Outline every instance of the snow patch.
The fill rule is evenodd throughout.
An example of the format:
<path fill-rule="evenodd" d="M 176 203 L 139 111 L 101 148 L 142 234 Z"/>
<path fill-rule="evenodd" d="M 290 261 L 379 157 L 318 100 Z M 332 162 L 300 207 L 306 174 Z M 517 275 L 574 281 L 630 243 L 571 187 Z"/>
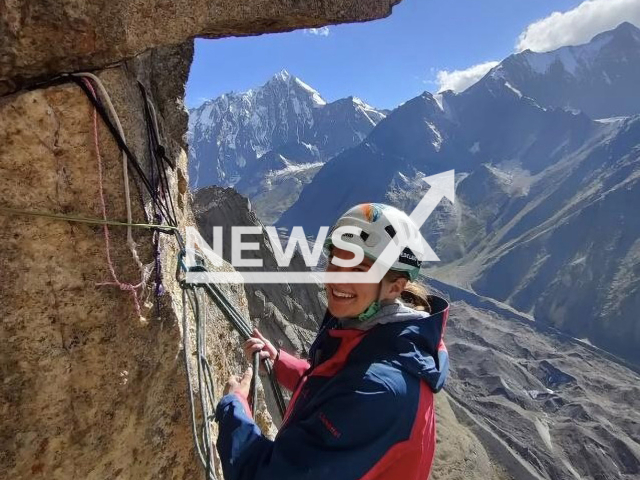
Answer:
<path fill-rule="evenodd" d="M 267 175 L 270 179 L 277 177 L 294 174 L 298 173 L 324 165 L 324 162 L 316 162 L 304 164 L 292 164 L 286 159 L 280 155 L 281 158 L 287 166 L 282 169 L 269 172 Z"/>
<path fill-rule="evenodd" d="M 252 147 L 256 155 L 256 158 L 261 158 L 264 154 L 268 152 L 269 150 L 265 148 L 261 145 L 256 145 Z"/>
<path fill-rule="evenodd" d="M 303 142 L 301 142 L 301 146 L 302 145 L 309 151 L 317 151 L 317 147 L 311 144 Z"/>
<path fill-rule="evenodd" d="M 519 90 L 512 86 L 509 82 L 505 82 L 505 86 L 510 90 L 516 94 L 520 99 L 521 97 L 522 99 L 523 95 Z"/>
<path fill-rule="evenodd" d="M 376 126 L 382 119 L 386 118 L 386 115 L 376 109 L 359 98 L 354 96 L 352 97 L 352 101 L 358 111 L 370 122 L 372 126 Z M 362 137 L 359 133 L 358 137 Z"/>
<path fill-rule="evenodd" d="M 443 100 L 443 95 L 440 93 L 433 95 L 433 97 L 436 103 L 441 111 L 444 112 Z"/>
<path fill-rule="evenodd" d="M 618 117 L 614 117 L 599 119 L 594 120 L 599 123 L 605 124 L 609 124 L 622 122 L 629 118 L 631 118 L 627 116 L 616 116 Z"/>
<path fill-rule="evenodd" d="M 441 134 L 435 126 L 435 125 L 429 122 L 425 122 L 433 134 L 435 138 L 433 139 L 432 144 L 434 147 L 436 151 L 440 151 L 443 142 L 443 138 Z"/>
<path fill-rule="evenodd" d="M 575 338 L 577 341 L 585 344 L 590 346 L 594 346 L 588 338 L 578 339 L 580 338 Z"/>
<path fill-rule="evenodd" d="M 610 42 L 611 37 L 604 37 L 588 44 L 577 46 L 572 46 L 562 47 L 554 51 L 545 53 L 540 53 L 529 51 L 521 53 L 522 57 L 536 74 L 545 75 L 550 69 L 553 64 L 560 63 L 566 72 L 575 77 L 580 68 L 588 69 L 598 56 L 605 45 Z"/>
<path fill-rule="evenodd" d="M 300 101 L 295 97 L 294 96 L 291 100 L 294 111 L 298 116 L 300 115 L 301 111 Z"/>
<path fill-rule="evenodd" d="M 318 106 L 322 106 L 326 105 L 326 102 L 320 95 L 317 91 L 299 79 L 295 77 L 295 82 L 302 88 L 311 94 L 312 94 L 312 99 L 314 103 Z"/>
<path fill-rule="evenodd" d="M 577 480 L 582 480 L 583 477 L 577 472 L 569 462 L 566 458 L 561 458 L 561 460 L 565 466 Z"/>
<path fill-rule="evenodd" d="M 273 76 L 274 79 L 282 81 L 288 81 L 291 77 L 290 73 L 285 69 L 282 70 Z"/>
<path fill-rule="evenodd" d="M 587 256 L 585 254 L 584 256 L 580 256 L 580 257 L 574 260 L 569 264 L 570 266 L 581 265 L 585 265 L 586 263 Z"/>

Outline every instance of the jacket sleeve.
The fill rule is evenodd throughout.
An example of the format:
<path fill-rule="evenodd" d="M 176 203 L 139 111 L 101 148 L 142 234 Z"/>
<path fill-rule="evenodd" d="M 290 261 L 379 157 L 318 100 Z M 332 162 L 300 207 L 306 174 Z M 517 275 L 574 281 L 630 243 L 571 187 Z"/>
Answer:
<path fill-rule="evenodd" d="M 449 355 L 443 340 L 441 341 L 437 348 L 436 358 L 431 357 L 427 366 L 425 378 L 431 389 L 434 393 L 438 393 L 444 386 L 449 373 Z"/>
<path fill-rule="evenodd" d="M 274 369 L 277 381 L 288 390 L 293 392 L 298 382 L 304 373 L 311 365 L 306 361 L 295 357 L 280 349 L 279 351 L 278 358 L 274 364 Z"/>
<path fill-rule="evenodd" d="M 398 351 L 402 356 L 415 359 L 417 370 L 416 374 L 425 381 L 433 392 L 437 393 L 444 387 L 449 371 L 449 356 L 444 342 L 443 335 L 446 319 L 444 315 L 428 317 L 420 327 L 412 326 L 408 327 L 400 334 L 396 340 Z"/>
<path fill-rule="evenodd" d="M 323 480 L 335 478 L 342 480 L 357 480 L 373 467 L 396 440 L 389 443 L 390 432 L 405 431 L 397 427 L 403 417 L 397 413 L 399 408 L 397 394 L 379 382 L 368 381 L 360 384 L 356 389 L 339 391 L 323 402 L 311 414 L 284 427 L 273 442 L 263 436 L 237 397 L 230 395 L 224 396 L 217 407 L 216 418 L 219 423 L 219 433 L 217 446 L 226 480 Z"/>

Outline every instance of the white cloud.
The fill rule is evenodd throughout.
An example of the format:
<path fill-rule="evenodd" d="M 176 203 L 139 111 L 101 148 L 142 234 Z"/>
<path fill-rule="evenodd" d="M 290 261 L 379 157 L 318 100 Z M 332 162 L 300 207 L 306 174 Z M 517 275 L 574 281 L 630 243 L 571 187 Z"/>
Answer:
<path fill-rule="evenodd" d="M 640 26 L 640 0 L 586 0 L 574 9 L 564 12 L 555 12 L 545 18 L 530 24 L 519 37 L 516 46 L 517 51 L 528 49 L 538 52 L 550 51 L 565 46 L 587 43 L 597 34 L 614 28 L 624 21 Z"/>
<path fill-rule="evenodd" d="M 323 37 L 329 36 L 330 32 L 330 30 L 328 26 L 323 26 L 325 27 L 317 28 L 313 28 L 307 29 L 306 28 L 305 33 L 312 35 L 319 36 L 325 36 Z"/>
<path fill-rule="evenodd" d="M 455 71 L 441 70 L 436 73 L 437 83 L 439 84 L 438 93 L 447 90 L 452 90 L 455 92 L 461 92 L 468 88 L 479 80 L 485 75 L 494 67 L 498 65 L 499 62 L 495 61 L 488 62 L 476 65 L 464 70 L 453 70 Z"/>
<path fill-rule="evenodd" d="M 616 27 L 624 21 L 640 26 L 640 0 L 586 0 L 574 9 L 564 12 L 555 12 L 548 16 L 529 25 L 520 35 L 516 44 L 516 52 L 528 49 L 538 52 L 544 52 L 570 45 L 577 45 L 587 43 L 598 34 Z M 443 70 L 436 72 L 432 69 L 430 74 L 436 78 L 436 82 L 424 80 L 424 84 L 433 83 L 439 84 L 438 93 L 449 89 L 460 93 L 479 80 L 492 68 L 499 63 L 493 61 L 472 66 L 466 69 L 453 71 Z"/>

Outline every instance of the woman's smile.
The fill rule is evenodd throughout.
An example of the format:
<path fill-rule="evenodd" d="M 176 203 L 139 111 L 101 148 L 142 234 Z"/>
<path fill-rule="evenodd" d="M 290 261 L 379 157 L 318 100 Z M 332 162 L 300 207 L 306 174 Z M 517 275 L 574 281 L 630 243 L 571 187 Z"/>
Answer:
<path fill-rule="evenodd" d="M 330 286 L 329 290 L 334 300 L 340 302 L 346 302 L 354 300 L 357 296 L 356 294 Z"/>

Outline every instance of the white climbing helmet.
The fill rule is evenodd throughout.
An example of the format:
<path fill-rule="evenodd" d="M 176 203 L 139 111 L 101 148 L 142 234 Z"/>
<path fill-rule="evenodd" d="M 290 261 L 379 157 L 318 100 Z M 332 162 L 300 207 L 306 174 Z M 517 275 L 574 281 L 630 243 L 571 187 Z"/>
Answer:
<path fill-rule="evenodd" d="M 388 268 L 392 270 L 406 273 L 411 281 L 416 279 L 419 273 L 421 264 L 420 255 L 422 251 L 422 238 L 419 229 L 407 214 L 396 208 L 388 205 L 377 203 L 364 203 L 352 207 L 340 217 L 329 233 L 324 246 L 328 248 L 333 246 L 331 235 L 337 228 L 347 226 L 361 229 L 360 236 L 346 233 L 341 236 L 344 241 L 359 246 L 367 257 L 376 262 L 391 240 L 397 242 L 399 238 L 404 239 L 404 249 Z M 404 235 L 397 235 L 400 231 Z"/>

